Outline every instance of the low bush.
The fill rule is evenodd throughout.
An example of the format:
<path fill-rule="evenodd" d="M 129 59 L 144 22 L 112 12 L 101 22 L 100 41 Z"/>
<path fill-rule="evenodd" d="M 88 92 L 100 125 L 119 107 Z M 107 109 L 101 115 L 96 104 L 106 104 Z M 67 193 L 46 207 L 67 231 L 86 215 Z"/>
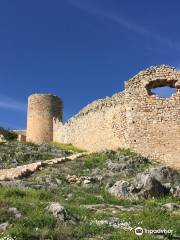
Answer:
<path fill-rule="evenodd" d="M 14 132 L 10 130 L 6 129 L 2 127 L 0 127 L 0 135 L 3 135 L 6 140 L 8 141 L 17 139 L 17 134 Z"/>
<path fill-rule="evenodd" d="M 85 150 L 79 148 L 74 146 L 71 144 L 67 144 L 55 142 L 51 142 L 50 144 L 51 146 L 59 148 L 65 150 L 70 150 L 76 152 L 84 152 Z"/>

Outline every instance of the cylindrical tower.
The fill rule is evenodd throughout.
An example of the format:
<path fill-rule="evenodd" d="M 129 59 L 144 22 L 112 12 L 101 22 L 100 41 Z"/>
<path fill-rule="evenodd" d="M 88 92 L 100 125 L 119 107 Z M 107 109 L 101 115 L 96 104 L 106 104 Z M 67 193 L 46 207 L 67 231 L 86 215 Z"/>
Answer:
<path fill-rule="evenodd" d="M 50 94 L 32 94 L 28 99 L 28 104 L 27 125 L 27 141 L 30 141 L 36 143 L 47 143 L 53 141 L 53 119 L 57 119 L 62 122 L 63 116 L 63 104 L 62 100 L 58 97 Z"/>

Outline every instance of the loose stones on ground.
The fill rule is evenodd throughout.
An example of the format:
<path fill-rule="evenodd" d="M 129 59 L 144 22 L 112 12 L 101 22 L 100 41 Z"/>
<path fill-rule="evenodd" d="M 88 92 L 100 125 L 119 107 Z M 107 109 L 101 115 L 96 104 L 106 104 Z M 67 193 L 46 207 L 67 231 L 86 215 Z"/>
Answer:
<path fill-rule="evenodd" d="M 70 184 L 82 184 L 82 183 L 86 185 L 87 184 L 89 184 L 95 181 L 95 179 L 91 177 L 87 176 L 81 176 L 79 177 L 75 175 L 70 176 L 69 174 L 66 179 L 66 181 Z"/>
<path fill-rule="evenodd" d="M 111 211 L 112 213 L 116 213 L 120 211 L 135 212 L 139 212 L 143 210 L 143 206 L 138 205 L 134 206 L 130 206 L 126 207 L 119 205 L 103 204 L 95 204 L 93 205 L 81 205 L 81 207 L 86 208 L 89 210 L 97 212 L 104 212 Z"/>
<path fill-rule="evenodd" d="M 8 228 L 9 224 L 8 222 L 3 222 L 5 223 L 1 223 L 0 226 L 0 232 L 3 231 L 4 231 Z"/>
<path fill-rule="evenodd" d="M 180 205 L 179 205 L 175 203 L 167 203 L 161 206 L 166 209 L 171 211 L 175 211 L 178 210 L 179 212 L 180 208 Z"/>
<path fill-rule="evenodd" d="M 79 224 L 79 222 L 78 218 L 77 218 L 70 212 L 57 202 L 51 202 L 53 203 L 49 203 L 48 207 L 47 205 L 47 209 L 50 213 L 54 214 L 53 215 L 56 219 L 59 224 L 65 224 L 66 222 L 70 222 L 74 224 Z"/>

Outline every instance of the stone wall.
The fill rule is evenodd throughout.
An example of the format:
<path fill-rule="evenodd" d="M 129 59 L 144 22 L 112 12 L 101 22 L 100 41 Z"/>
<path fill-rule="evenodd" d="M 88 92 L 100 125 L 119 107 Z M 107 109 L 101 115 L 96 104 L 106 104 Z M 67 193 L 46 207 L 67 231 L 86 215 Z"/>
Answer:
<path fill-rule="evenodd" d="M 14 131 L 17 135 L 18 136 L 17 139 L 19 142 L 26 142 L 26 130 L 14 130 L 13 133 Z"/>
<path fill-rule="evenodd" d="M 96 151 L 104 149 L 108 149 L 122 147 L 126 145 L 125 136 L 126 121 L 125 120 L 126 117 L 124 105 L 124 93 L 120 93 L 116 94 L 110 98 L 108 98 L 96 101 L 86 107 L 75 116 L 68 121 L 64 124 L 55 121 L 54 128 L 54 141 L 65 143 L 71 143 L 81 148 L 90 150 L 91 151 Z"/>
<path fill-rule="evenodd" d="M 180 168 L 180 86 L 180 72 L 170 66 L 163 65 L 156 67 L 151 67 L 141 72 L 125 83 L 125 90 L 110 97 L 105 99 L 95 101 L 83 109 L 76 115 L 67 122 L 63 124 L 54 118 L 54 132 L 53 137 L 54 141 L 65 143 L 71 143 L 79 147 L 92 151 L 97 151 L 105 149 L 115 149 L 119 147 L 124 147 L 133 149 L 142 154 L 149 157 L 158 159 L 176 167 Z M 151 89 L 156 87 L 167 86 L 176 87 L 176 93 L 169 98 L 161 98 L 152 94 Z"/>
<path fill-rule="evenodd" d="M 126 100 L 125 100 L 127 116 L 127 126 L 128 144 L 129 148 L 133 149 L 147 156 L 161 160 L 169 164 L 180 168 L 180 92 L 180 72 L 173 68 L 164 65 L 159 67 L 152 67 L 140 73 L 126 83 Z M 152 94 L 151 89 L 160 86 L 168 86 L 176 88 L 176 93 L 168 98 L 162 98 Z"/>
<path fill-rule="evenodd" d="M 53 141 L 53 119 L 57 119 L 60 123 L 62 121 L 63 109 L 63 104 L 60 98 L 56 96 L 49 94 L 32 94 L 28 99 L 28 105 L 27 126 L 27 141 L 31 141 L 37 143 L 45 143 Z"/>

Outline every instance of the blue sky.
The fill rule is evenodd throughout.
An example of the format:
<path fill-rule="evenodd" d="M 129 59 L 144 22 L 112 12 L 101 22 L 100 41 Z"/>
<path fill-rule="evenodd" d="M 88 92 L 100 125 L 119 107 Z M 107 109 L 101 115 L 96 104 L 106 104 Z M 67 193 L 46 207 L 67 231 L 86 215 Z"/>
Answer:
<path fill-rule="evenodd" d="M 33 93 L 52 93 L 61 96 L 64 102 L 66 119 L 78 112 L 83 106 L 96 99 L 108 96 L 123 89 L 124 82 L 141 70 L 152 65 L 162 64 L 169 64 L 180 68 L 180 33 L 179 29 L 180 17 L 179 11 L 180 7 L 180 1 L 176 0 L 172 1 L 156 0 L 147 1 L 141 0 L 136 1 L 128 0 L 33 0 L 29 1 L 19 0 L 0 1 L 0 125 L 13 129 L 26 128 L 26 113 L 27 97 Z"/>

